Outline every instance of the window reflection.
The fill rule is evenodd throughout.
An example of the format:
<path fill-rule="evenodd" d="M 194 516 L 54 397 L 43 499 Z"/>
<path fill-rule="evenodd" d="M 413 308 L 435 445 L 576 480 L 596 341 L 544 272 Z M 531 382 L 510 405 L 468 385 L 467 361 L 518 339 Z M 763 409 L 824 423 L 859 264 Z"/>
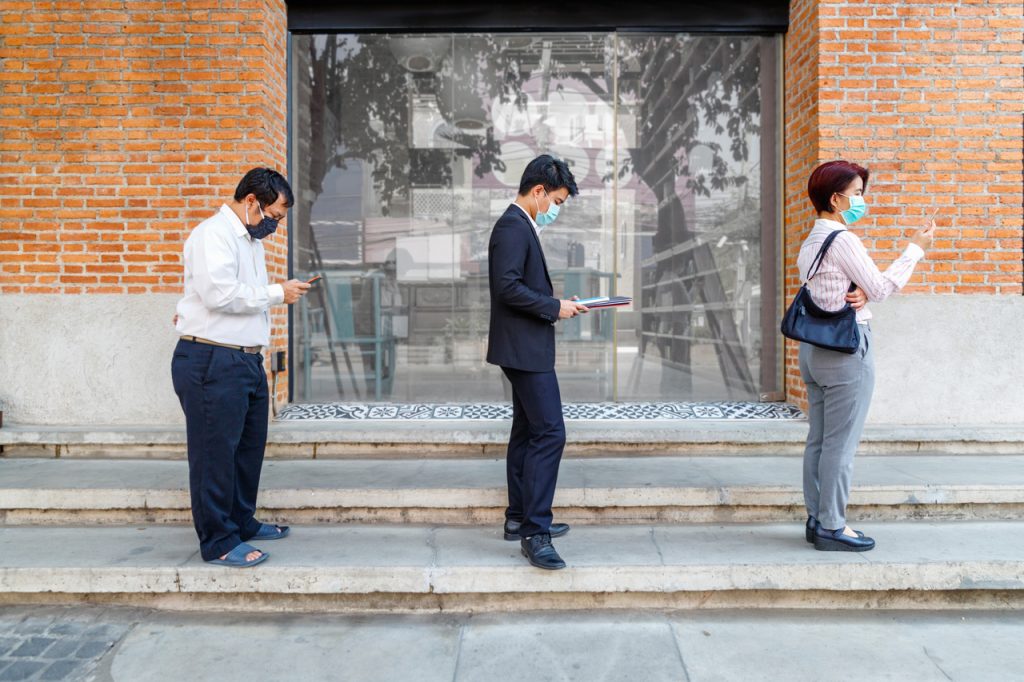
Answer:
<path fill-rule="evenodd" d="M 297 35 L 292 37 L 292 180 L 298 194 L 291 221 L 293 266 L 298 273 L 323 273 L 325 283 L 298 309 L 293 327 L 295 400 L 487 401 L 504 399 L 500 371 L 484 363 L 488 318 L 487 243 L 491 227 L 514 197 L 526 162 L 547 151 L 568 160 L 581 190 L 541 237 L 557 296 L 630 295 L 633 308 L 598 312 L 559 324 L 557 369 L 566 401 L 752 399 L 774 388 L 777 359 L 774 340 L 775 139 L 774 94 L 776 37 L 577 33 L 513 35 Z"/>

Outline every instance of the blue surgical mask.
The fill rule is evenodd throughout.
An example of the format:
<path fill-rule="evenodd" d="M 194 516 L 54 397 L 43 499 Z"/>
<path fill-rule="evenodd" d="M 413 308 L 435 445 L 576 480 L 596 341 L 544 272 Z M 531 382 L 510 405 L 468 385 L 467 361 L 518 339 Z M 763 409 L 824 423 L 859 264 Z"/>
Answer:
<path fill-rule="evenodd" d="M 544 214 L 538 212 L 535 221 L 540 228 L 541 228 L 554 222 L 558 215 L 560 210 L 560 206 L 552 200 L 549 208 Z M 538 210 L 539 208 L 539 201 L 538 203 Z"/>
<path fill-rule="evenodd" d="M 856 195 L 850 196 L 839 194 L 849 199 L 850 203 L 850 208 L 840 212 L 840 214 L 847 225 L 852 224 L 867 214 L 867 206 L 865 201 L 862 196 Z"/>

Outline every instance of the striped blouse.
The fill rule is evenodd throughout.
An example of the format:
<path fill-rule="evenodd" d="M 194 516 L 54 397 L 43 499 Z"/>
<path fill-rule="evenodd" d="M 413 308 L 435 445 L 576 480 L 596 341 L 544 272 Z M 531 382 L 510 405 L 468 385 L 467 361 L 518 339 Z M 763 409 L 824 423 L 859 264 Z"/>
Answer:
<path fill-rule="evenodd" d="M 880 271 L 866 250 L 859 237 L 839 222 L 826 219 L 818 219 L 802 246 L 797 261 L 801 281 L 806 283 L 810 266 L 827 236 L 834 230 L 845 230 L 834 241 L 815 276 L 807 285 L 814 302 L 822 309 L 832 311 L 842 308 L 851 281 L 864 291 L 869 301 L 881 301 L 904 286 L 909 280 L 917 263 L 925 254 L 917 244 L 909 244 L 904 252 L 884 272 Z M 867 305 L 857 312 L 857 322 L 866 323 L 872 316 Z"/>

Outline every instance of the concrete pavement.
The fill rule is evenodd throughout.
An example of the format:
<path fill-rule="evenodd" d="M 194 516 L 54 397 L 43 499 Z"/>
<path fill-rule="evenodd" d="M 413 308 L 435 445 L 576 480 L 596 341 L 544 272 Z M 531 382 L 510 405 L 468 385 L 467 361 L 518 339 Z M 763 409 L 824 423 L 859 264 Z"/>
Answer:
<path fill-rule="evenodd" d="M 139 609 L 80 607 L 46 608 L 0 607 L 0 680 L 47 680 L 135 682 L 140 680 L 246 682 L 261 680 L 371 682 L 496 682 L 523 680 L 578 682 L 855 681 L 872 680 L 998 682 L 1020 679 L 1024 620 L 1012 612 L 928 612 L 775 611 L 754 613 L 737 611 L 559 612 L 510 614 L 353 616 L 316 614 L 260 614 L 170 613 Z M 52 642 L 31 656 L 23 646 L 36 629 Z"/>

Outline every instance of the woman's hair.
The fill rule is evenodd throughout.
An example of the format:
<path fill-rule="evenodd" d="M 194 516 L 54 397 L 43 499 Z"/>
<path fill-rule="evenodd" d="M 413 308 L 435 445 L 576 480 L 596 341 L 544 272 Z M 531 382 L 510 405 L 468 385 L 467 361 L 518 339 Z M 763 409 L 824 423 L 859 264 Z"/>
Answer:
<path fill-rule="evenodd" d="M 831 197 L 836 193 L 842 193 L 857 176 L 861 178 L 866 189 L 870 172 L 866 168 L 851 162 L 840 160 L 823 163 L 813 171 L 808 182 L 808 195 L 817 212 L 831 212 Z"/>

